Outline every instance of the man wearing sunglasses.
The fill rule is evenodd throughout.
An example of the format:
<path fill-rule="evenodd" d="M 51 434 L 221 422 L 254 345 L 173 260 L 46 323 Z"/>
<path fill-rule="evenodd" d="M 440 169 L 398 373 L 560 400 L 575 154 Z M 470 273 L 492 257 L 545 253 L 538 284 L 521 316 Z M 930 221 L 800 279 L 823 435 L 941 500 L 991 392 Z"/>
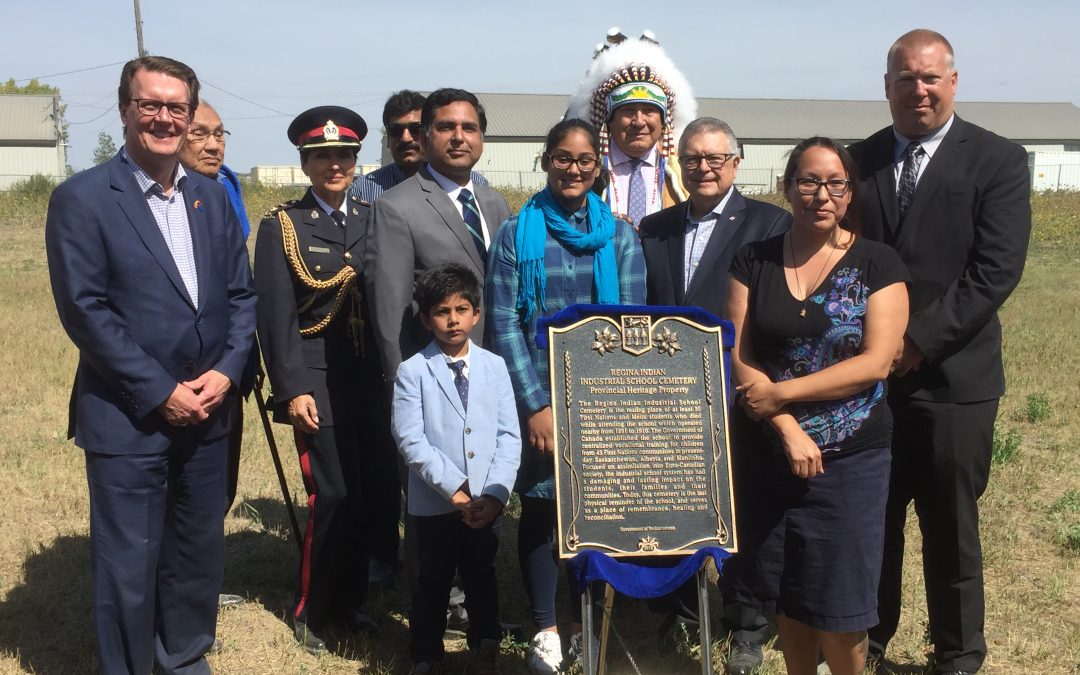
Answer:
<path fill-rule="evenodd" d="M 647 302 L 652 305 L 699 306 L 722 317 L 731 260 L 743 245 L 780 234 L 790 228 L 791 215 L 780 207 L 744 197 L 734 185 L 740 160 L 736 135 L 727 123 L 709 116 L 690 121 L 679 140 L 678 154 L 682 183 L 689 194 L 688 202 L 671 206 L 643 219 L 640 232 L 647 269 Z M 752 608 L 725 601 L 723 625 L 732 634 L 731 649 L 724 668 L 728 675 L 746 675 L 762 664 L 762 646 L 769 634 L 767 617 Z M 655 606 L 670 611 L 666 625 L 678 628 L 678 622 L 688 626 L 691 636 L 696 630 L 696 586 L 691 582 Z M 741 512 L 738 503 L 744 461 L 740 461 L 739 431 L 748 421 L 738 406 L 729 413 L 729 426 L 732 436 L 733 466 L 737 514 Z M 725 562 L 722 583 L 738 574 L 739 556 Z"/>
<path fill-rule="evenodd" d="M 382 117 L 387 145 L 394 162 L 355 179 L 350 189 L 350 195 L 373 204 L 383 193 L 417 173 L 424 161 L 419 140 L 422 132 L 421 112 L 426 96 L 408 89 L 393 93 L 387 100 L 384 106 Z M 474 184 L 487 186 L 488 182 L 480 173 L 473 171 L 470 178 Z"/>

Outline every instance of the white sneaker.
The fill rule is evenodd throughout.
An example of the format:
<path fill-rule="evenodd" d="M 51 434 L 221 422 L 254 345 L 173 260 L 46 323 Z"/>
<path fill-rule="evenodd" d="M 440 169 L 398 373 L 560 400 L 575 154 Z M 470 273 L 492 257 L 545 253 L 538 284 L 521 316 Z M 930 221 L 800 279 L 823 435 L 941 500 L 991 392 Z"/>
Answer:
<path fill-rule="evenodd" d="M 530 640 L 527 661 L 528 665 L 532 671 L 541 675 L 554 675 L 562 664 L 562 644 L 558 633 L 550 631 L 540 631 Z"/>
<path fill-rule="evenodd" d="M 570 643 L 569 654 L 574 663 L 583 668 L 583 633 L 577 633 L 571 637 Z M 592 648 L 593 670 L 595 673 L 599 655 L 599 642 L 595 637 L 591 637 L 592 643 Z"/>

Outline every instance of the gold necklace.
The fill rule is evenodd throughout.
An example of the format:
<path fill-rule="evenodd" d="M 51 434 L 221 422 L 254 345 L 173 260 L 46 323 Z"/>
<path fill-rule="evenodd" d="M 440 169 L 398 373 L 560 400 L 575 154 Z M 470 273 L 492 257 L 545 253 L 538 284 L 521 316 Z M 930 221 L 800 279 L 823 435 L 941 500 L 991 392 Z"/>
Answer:
<path fill-rule="evenodd" d="M 795 298 L 802 304 L 799 314 L 800 318 L 805 318 L 807 313 L 806 301 L 817 287 L 825 271 L 828 267 L 830 261 L 838 246 L 833 243 L 829 255 L 825 261 L 806 296 L 801 299 Z M 789 232 L 788 237 L 789 250 L 792 260 L 793 270 L 796 280 L 796 287 L 801 292 L 801 286 L 798 274 L 798 266 L 795 259 L 791 234 Z M 810 258 L 814 257 L 811 254 Z"/>

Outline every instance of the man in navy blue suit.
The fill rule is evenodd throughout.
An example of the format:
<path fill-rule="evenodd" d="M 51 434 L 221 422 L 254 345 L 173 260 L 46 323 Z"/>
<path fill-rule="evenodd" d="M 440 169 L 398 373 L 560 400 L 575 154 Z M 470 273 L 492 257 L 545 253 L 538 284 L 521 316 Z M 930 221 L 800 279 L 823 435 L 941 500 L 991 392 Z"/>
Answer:
<path fill-rule="evenodd" d="M 643 218 L 640 232 L 647 269 L 647 300 L 650 305 L 697 306 L 723 317 L 730 263 L 739 249 L 747 244 L 782 234 L 790 228 L 791 214 L 777 206 L 744 197 L 734 185 L 740 160 L 737 138 L 729 125 L 715 118 L 703 117 L 688 123 L 680 138 L 678 155 L 684 186 L 690 195 L 689 200 Z M 761 666 L 762 647 L 768 636 L 768 619 L 754 608 L 726 601 L 722 626 L 732 634 L 731 649 L 725 664 L 726 675 L 746 675 Z M 738 406 L 728 414 L 735 456 L 733 461 L 737 513 L 743 486 L 752 484 L 746 476 L 748 462 L 741 454 L 738 439 L 748 421 Z M 670 620 L 696 625 L 696 586 L 690 582 L 668 604 Z M 737 557 L 724 564 L 723 584 L 735 575 L 741 561 Z"/>
<path fill-rule="evenodd" d="M 156 55 L 133 60 L 124 65 L 119 90 L 119 108 L 126 144 L 112 161 L 78 174 L 59 186 L 51 197 L 46 226 L 46 243 L 53 294 L 62 324 L 80 352 L 71 403 L 69 430 L 85 453 L 90 497 L 90 534 L 96 638 L 103 673 L 210 673 L 204 655 L 213 643 L 218 594 L 223 576 L 223 516 L 227 435 L 236 391 L 254 338 L 255 297 L 242 233 L 223 186 L 180 167 L 176 152 L 197 108 L 199 80 L 187 65 Z"/>

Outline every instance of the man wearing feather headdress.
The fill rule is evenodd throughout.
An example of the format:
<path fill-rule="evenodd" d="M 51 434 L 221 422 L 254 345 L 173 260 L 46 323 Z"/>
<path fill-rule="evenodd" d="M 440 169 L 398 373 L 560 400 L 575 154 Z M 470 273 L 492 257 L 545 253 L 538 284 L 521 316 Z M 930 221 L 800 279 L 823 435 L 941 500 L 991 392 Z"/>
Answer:
<path fill-rule="evenodd" d="M 648 30 L 637 40 L 629 40 L 616 27 L 608 31 L 607 44 L 598 45 L 592 63 L 568 105 L 566 118 L 579 118 L 589 121 L 600 129 L 602 162 L 606 170 L 606 198 L 613 212 L 637 227 L 643 217 L 686 199 L 686 193 L 682 185 L 675 151 L 678 137 L 687 123 L 696 117 L 697 105 L 687 81 Z"/>

